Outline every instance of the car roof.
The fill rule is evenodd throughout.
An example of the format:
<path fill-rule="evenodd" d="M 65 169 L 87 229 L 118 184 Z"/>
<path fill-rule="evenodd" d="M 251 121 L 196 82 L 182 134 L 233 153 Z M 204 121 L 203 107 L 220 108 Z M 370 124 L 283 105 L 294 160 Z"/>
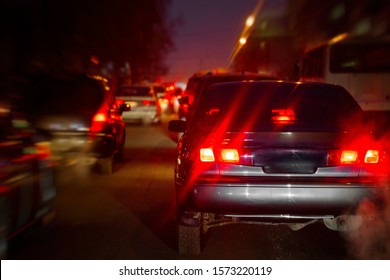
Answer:
<path fill-rule="evenodd" d="M 217 83 L 212 85 L 209 87 L 213 87 L 218 86 L 222 84 L 224 85 L 229 84 L 245 84 L 249 83 L 258 84 L 282 84 L 301 85 L 306 85 L 321 86 L 326 87 L 343 88 L 342 86 L 335 84 L 327 83 L 323 82 L 309 81 L 301 81 L 281 80 L 254 80 L 249 81 L 245 80 L 247 81 L 236 81 Z"/>
<path fill-rule="evenodd" d="M 239 77 L 237 78 L 246 77 L 264 78 L 267 79 L 279 79 L 277 76 L 270 73 L 264 73 L 246 72 L 226 72 L 222 73 L 209 73 L 201 75 L 195 75 L 190 78 L 195 79 L 209 79 L 225 77 Z"/>

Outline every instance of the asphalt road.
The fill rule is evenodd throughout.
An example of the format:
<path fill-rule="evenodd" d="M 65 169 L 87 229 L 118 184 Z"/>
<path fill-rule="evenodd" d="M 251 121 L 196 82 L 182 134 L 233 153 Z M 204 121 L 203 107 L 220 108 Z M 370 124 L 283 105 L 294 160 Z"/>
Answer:
<path fill-rule="evenodd" d="M 9 259 L 51 259 L 70 260 L 89 259 L 94 260 L 107 259 L 111 260 L 126 259 L 135 260 L 210 259 L 265 259 L 276 260 L 297 259 L 302 260 L 333 259 L 351 259 L 355 258 L 345 240 L 336 232 L 330 231 L 321 224 L 313 224 L 299 231 L 293 231 L 283 226 L 277 226 L 246 224 L 237 224 L 214 228 L 209 231 L 205 248 L 200 256 L 192 257 L 181 256 L 176 252 L 175 225 L 175 204 L 173 178 L 176 142 L 172 140 L 177 136 L 167 132 L 165 122 L 160 126 L 127 126 L 126 161 L 115 166 L 115 173 L 111 175 L 101 175 L 90 171 L 84 163 L 72 163 L 58 167 L 57 174 L 58 197 L 57 206 L 58 211 L 56 221 L 52 226 L 27 232 L 12 242 L 9 255 Z"/>

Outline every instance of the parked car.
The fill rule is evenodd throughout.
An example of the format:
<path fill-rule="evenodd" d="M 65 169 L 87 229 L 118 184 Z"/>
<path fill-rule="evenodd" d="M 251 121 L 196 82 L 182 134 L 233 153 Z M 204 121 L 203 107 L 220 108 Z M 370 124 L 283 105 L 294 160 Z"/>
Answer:
<path fill-rule="evenodd" d="M 30 114 L 34 127 L 50 139 L 53 155 L 59 161 L 70 159 L 82 160 L 98 171 L 104 174 L 109 174 L 113 172 L 114 161 L 123 159 L 124 148 L 126 135 L 125 124 L 121 117 L 122 113 L 131 109 L 124 103 L 116 100 L 105 84 L 99 79 L 79 74 L 64 74 L 59 75 L 40 75 L 33 78 L 29 88 L 28 98 L 30 106 Z"/>
<path fill-rule="evenodd" d="M 215 84 L 206 91 L 195 110 L 191 122 L 175 120 L 169 122 L 169 130 L 184 133 L 178 144 L 178 152 L 174 177 L 176 189 L 178 218 L 178 251 L 183 254 L 200 254 L 206 231 L 211 227 L 230 223 L 249 222 L 285 224 L 296 230 L 316 221 L 322 221 L 329 229 L 342 231 L 357 228 L 362 220 L 354 211 L 364 199 L 369 199 L 379 204 L 381 193 L 389 179 L 389 161 L 386 143 L 382 142 L 369 127 L 363 127 L 363 111 L 349 93 L 342 87 L 328 84 L 278 81 L 245 81 Z"/>
<path fill-rule="evenodd" d="M 191 116 L 192 107 L 196 107 L 202 98 L 204 92 L 212 85 L 217 83 L 238 81 L 251 80 L 274 80 L 279 79 L 275 76 L 267 73 L 260 74 L 254 73 L 241 73 L 216 73 L 198 74 L 194 75 L 188 80 L 186 88 L 184 92 L 179 100 L 180 106 L 179 104 L 178 115 L 179 119 L 188 121 Z"/>
<path fill-rule="evenodd" d="M 32 226 L 39 224 L 44 225 L 54 220 L 55 214 L 55 199 L 57 194 L 53 176 L 54 165 L 50 158 L 50 146 L 46 139 L 32 128 L 25 112 L 21 111 L 18 103 L 20 97 L 4 84 L 0 86 L 0 258 L 3 259 L 7 258 L 8 246 L 10 240 L 20 233 L 32 228 Z"/>
<path fill-rule="evenodd" d="M 157 93 L 154 91 L 154 87 L 151 85 L 125 85 L 120 87 L 119 87 L 116 93 L 116 98 L 122 100 L 131 107 L 130 111 L 123 113 L 122 117 L 125 122 L 128 123 L 155 124 L 159 124 L 161 121 L 161 109 L 160 105 L 158 101 Z"/>

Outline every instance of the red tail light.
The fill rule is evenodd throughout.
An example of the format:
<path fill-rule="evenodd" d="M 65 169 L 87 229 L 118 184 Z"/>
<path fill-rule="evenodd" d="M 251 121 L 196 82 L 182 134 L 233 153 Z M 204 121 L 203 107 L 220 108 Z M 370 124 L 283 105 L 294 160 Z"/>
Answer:
<path fill-rule="evenodd" d="M 221 161 L 229 163 L 238 163 L 240 159 L 239 154 L 237 150 L 238 149 L 222 149 L 220 153 L 221 157 Z"/>
<path fill-rule="evenodd" d="M 379 150 L 374 149 L 370 150 L 350 150 L 330 151 L 328 154 L 328 165 L 332 166 L 335 165 L 339 165 L 358 164 L 362 163 L 367 164 L 376 164 L 381 162 L 385 160 L 383 153 Z"/>
<path fill-rule="evenodd" d="M 92 119 L 92 121 L 90 129 L 91 132 L 98 132 L 102 130 L 103 130 L 104 126 L 107 122 L 108 121 L 108 117 L 106 113 L 102 112 L 98 112 L 97 115 L 96 113 Z"/>
<path fill-rule="evenodd" d="M 379 163 L 380 158 L 379 156 L 380 154 L 378 150 L 368 150 L 365 155 L 364 163 Z"/>
<path fill-rule="evenodd" d="M 142 105 L 147 106 L 151 105 L 155 105 L 157 103 L 155 101 L 145 100 L 143 100 L 142 103 Z"/>
<path fill-rule="evenodd" d="M 356 163 L 358 159 L 358 152 L 353 150 L 343 150 L 341 153 L 340 159 L 340 163 L 343 164 L 349 164 Z"/>
<path fill-rule="evenodd" d="M 96 122 L 106 122 L 107 120 L 107 115 L 104 113 L 97 113 L 93 118 L 93 120 L 91 121 Z"/>
<path fill-rule="evenodd" d="M 201 149 L 200 150 L 200 161 L 203 162 L 214 162 L 219 161 L 217 162 L 232 163 L 237 163 L 241 160 L 240 159 L 239 153 L 237 149 L 230 149 L 232 148 L 224 149 L 215 149 L 217 153 L 214 153 L 214 149 L 212 148 L 203 148 Z M 219 155 L 216 159 L 215 154 Z"/>
<path fill-rule="evenodd" d="M 200 160 L 203 162 L 214 162 L 215 160 L 214 153 L 212 148 L 204 148 L 200 149 Z"/>

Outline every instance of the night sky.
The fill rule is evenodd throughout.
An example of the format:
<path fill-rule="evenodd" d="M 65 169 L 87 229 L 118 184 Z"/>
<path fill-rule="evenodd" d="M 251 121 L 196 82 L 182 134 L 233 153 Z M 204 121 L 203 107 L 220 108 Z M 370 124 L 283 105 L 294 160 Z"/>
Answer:
<path fill-rule="evenodd" d="M 195 72 L 203 70 L 209 70 L 222 67 L 226 67 L 231 53 L 244 27 L 246 19 L 252 12 L 259 1 L 255 0 L 172 0 L 172 6 L 171 13 L 174 18 L 178 16 L 182 18 L 182 23 L 175 28 L 175 32 L 173 37 L 176 50 L 169 54 L 166 61 L 170 70 L 164 81 L 171 81 L 186 82 L 188 78 Z"/>

